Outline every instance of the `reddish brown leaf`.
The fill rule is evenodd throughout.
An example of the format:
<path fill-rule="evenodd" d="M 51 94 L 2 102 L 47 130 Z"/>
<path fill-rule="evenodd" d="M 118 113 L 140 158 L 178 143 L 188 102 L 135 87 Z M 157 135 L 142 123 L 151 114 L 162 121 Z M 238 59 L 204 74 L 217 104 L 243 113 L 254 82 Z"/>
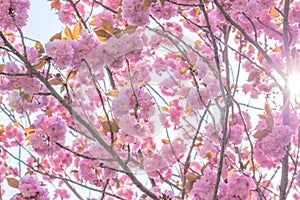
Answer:
<path fill-rule="evenodd" d="M 77 40 L 79 39 L 79 34 L 82 30 L 82 26 L 80 22 L 81 21 L 77 22 L 73 30 L 73 38 Z"/>
<path fill-rule="evenodd" d="M 78 70 L 72 70 L 68 73 L 66 81 L 68 81 L 74 77 L 77 73 Z"/>
<path fill-rule="evenodd" d="M 269 131 L 266 129 L 262 130 L 259 130 L 255 132 L 253 136 L 258 140 L 256 141 L 261 141 L 264 137 L 268 135 Z"/>
<path fill-rule="evenodd" d="M 250 72 L 248 78 L 248 82 L 252 81 L 258 76 L 259 76 L 260 73 L 255 71 L 256 72 Z"/>
<path fill-rule="evenodd" d="M 57 33 L 52 36 L 51 37 L 49 40 L 50 41 L 52 41 L 56 39 L 61 40 L 62 36 L 62 32 L 58 32 L 60 33 Z"/>
<path fill-rule="evenodd" d="M 279 11 L 275 8 L 273 7 L 271 7 L 269 12 L 270 16 L 275 17 L 279 17 L 280 15 Z"/>
<path fill-rule="evenodd" d="M 6 65 L 4 64 L 0 64 L 0 73 L 4 71 L 6 69 Z"/>
<path fill-rule="evenodd" d="M 104 131 L 107 132 L 111 132 L 109 124 L 110 124 L 112 129 L 112 132 L 116 133 L 117 131 L 118 133 L 119 129 L 118 125 L 115 120 L 110 120 L 108 124 L 108 121 L 107 120 L 103 122 L 101 122 L 101 123 Z"/>
<path fill-rule="evenodd" d="M 51 8 L 54 9 L 60 10 L 61 8 L 61 4 L 60 0 L 52 0 L 51 4 Z"/>
<path fill-rule="evenodd" d="M 7 180 L 8 185 L 14 188 L 19 188 L 19 181 L 17 179 L 13 178 L 6 178 Z"/>
<path fill-rule="evenodd" d="M 162 139 L 162 142 L 165 144 L 170 144 L 170 140 L 166 139 Z"/>
<path fill-rule="evenodd" d="M 108 92 L 105 94 L 109 96 L 115 97 L 119 96 L 119 91 L 117 90 L 113 90 Z"/>
<path fill-rule="evenodd" d="M 71 29 L 66 25 L 65 30 L 64 28 L 64 32 L 67 38 L 74 39 Z"/>
<path fill-rule="evenodd" d="M 46 58 L 48 57 L 43 57 L 39 62 L 39 63 L 34 66 L 36 70 L 38 70 L 42 68 L 46 63 Z"/>
<path fill-rule="evenodd" d="M 108 20 L 102 19 L 102 25 L 105 31 L 106 31 L 110 34 L 113 34 L 114 33 L 114 29 L 113 24 L 112 22 Z"/>
<path fill-rule="evenodd" d="M 38 51 L 38 55 L 41 56 L 44 52 L 45 54 L 45 50 L 43 46 L 40 41 L 36 41 L 35 47 Z"/>
<path fill-rule="evenodd" d="M 48 82 L 52 85 L 59 85 L 63 83 L 63 79 L 61 78 L 62 77 L 58 78 L 57 77 L 52 79 Z"/>

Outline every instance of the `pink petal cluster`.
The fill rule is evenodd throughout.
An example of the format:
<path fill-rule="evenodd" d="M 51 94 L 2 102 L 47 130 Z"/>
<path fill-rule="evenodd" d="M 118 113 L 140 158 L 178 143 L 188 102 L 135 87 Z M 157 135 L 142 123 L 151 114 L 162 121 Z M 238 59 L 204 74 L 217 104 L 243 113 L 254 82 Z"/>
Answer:
<path fill-rule="evenodd" d="M 165 4 L 163 5 L 159 2 L 156 3 L 151 5 L 150 9 L 150 13 L 159 19 L 167 19 L 167 20 L 176 15 L 177 11 L 177 9 L 175 5 L 167 2 L 163 3 Z"/>
<path fill-rule="evenodd" d="M 3 29 L 14 30 L 16 29 L 13 18 L 15 18 L 16 24 L 20 27 L 26 26 L 26 22 L 28 17 L 28 10 L 30 6 L 30 4 L 29 0 L 3 0 L 5 1 L 0 1 L 0 25 Z"/>
<path fill-rule="evenodd" d="M 42 187 L 41 183 L 34 177 L 29 175 L 26 175 L 20 179 L 19 185 L 20 193 L 21 191 L 21 196 L 25 199 L 33 199 L 46 200 L 50 200 L 49 196 L 48 195 L 48 191 Z"/>
<path fill-rule="evenodd" d="M 196 111 L 200 109 L 203 109 L 208 102 L 210 98 L 210 96 L 208 88 L 199 88 L 199 93 L 196 88 L 191 88 L 188 95 L 187 99 L 187 103 L 191 109 Z"/>
<path fill-rule="evenodd" d="M 73 160 L 72 155 L 70 152 L 62 151 L 60 151 L 55 154 L 54 154 L 50 157 L 49 158 L 49 163 L 52 167 L 52 171 L 55 173 L 63 173 L 67 167 L 71 165 Z"/>
<path fill-rule="evenodd" d="M 18 80 L 20 81 L 18 81 L 20 85 L 25 93 L 31 96 L 32 95 L 35 93 L 39 92 L 39 91 L 41 87 L 40 81 L 37 79 L 35 78 L 25 77 L 20 79 Z"/>
<path fill-rule="evenodd" d="M 85 31 L 83 31 L 79 34 L 80 38 L 80 39 L 76 41 L 72 40 L 68 40 L 64 42 L 56 39 L 53 41 L 48 42 L 45 46 L 46 50 L 48 56 L 52 58 L 57 67 L 62 70 L 66 68 L 72 66 L 70 67 L 78 68 L 82 63 L 82 59 L 85 59 L 90 51 L 95 48 L 95 47 L 98 43 L 94 38 L 94 36 Z"/>
<path fill-rule="evenodd" d="M 156 171 L 161 171 L 165 169 L 168 165 L 168 164 L 166 160 L 162 155 L 158 154 L 154 154 L 150 157 L 152 158 L 146 158 L 143 163 L 144 168 L 147 173 L 152 177 L 157 175 Z"/>
<path fill-rule="evenodd" d="M 291 141 L 291 137 L 293 133 L 293 131 L 289 126 L 281 125 L 275 125 L 273 128 L 272 132 L 265 136 L 261 141 L 257 142 L 256 147 L 254 153 L 254 157 L 259 161 L 262 166 L 272 167 L 278 162 L 285 156 L 287 146 Z"/>
<path fill-rule="evenodd" d="M 214 188 L 217 176 L 216 172 L 215 172 L 211 169 L 209 167 L 205 169 L 204 174 L 201 178 L 194 183 L 193 186 L 192 190 L 190 192 L 190 196 L 195 200 L 204 200 L 213 199 L 213 196 Z"/>
<path fill-rule="evenodd" d="M 23 133 L 17 128 L 10 123 L 9 125 L 5 127 L 5 131 L 1 134 L 1 141 L 5 147 L 10 147 L 17 146 L 21 144 L 22 144 L 23 137 Z"/>
<path fill-rule="evenodd" d="M 61 6 L 61 8 L 58 13 L 58 16 L 61 22 L 65 24 L 69 24 L 71 25 L 76 23 L 76 20 L 78 16 L 76 16 L 76 13 L 74 9 L 70 3 L 68 2 L 67 2 Z M 76 3 L 76 7 L 79 12 L 81 17 L 84 18 L 85 14 L 84 5 L 82 3 L 78 2 Z"/>
<path fill-rule="evenodd" d="M 122 64 L 125 58 L 130 61 L 134 62 L 141 59 L 140 51 L 143 47 L 143 42 L 137 34 L 123 34 L 120 38 L 114 37 L 110 38 L 107 42 L 99 44 L 96 48 L 93 49 L 86 59 L 88 63 L 92 69 L 97 69 L 107 65 L 111 66 L 114 70 L 118 70 L 124 66 Z"/>
<path fill-rule="evenodd" d="M 122 3 L 122 17 L 127 20 L 129 21 L 129 23 L 140 26 L 144 26 L 148 24 L 149 24 L 149 7 L 144 6 L 144 1 L 136 0 L 123 0 Z"/>
<path fill-rule="evenodd" d="M 124 133 L 134 136 L 141 136 L 145 135 L 148 131 L 147 130 L 147 123 L 150 122 L 150 118 L 154 113 L 154 102 L 151 96 L 141 88 L 135 87 L 135 91 L 133 92 L 131 87 L 123 87 L 120 91 L 118 97 L 113 100 L 112 105 L 112 110 L 115 116 L 115 117 L 119 119 L 119 126 Z"/>
<path fill-rule="evenodd" d="M 67 130 L 66 125 L 59 117 L 51 117 L 49 118 L 44 115 L 40 115 L 38 121 L 37 119 L 33 125 L 36 129 L 36 133 L 29 137 L 30 141 L 30 142 L 34 150 L 41 155 L 50 155 L 60 150 L 60 148 L 56 143 L 63 145 L 65 141 L 65 134 Z"/>

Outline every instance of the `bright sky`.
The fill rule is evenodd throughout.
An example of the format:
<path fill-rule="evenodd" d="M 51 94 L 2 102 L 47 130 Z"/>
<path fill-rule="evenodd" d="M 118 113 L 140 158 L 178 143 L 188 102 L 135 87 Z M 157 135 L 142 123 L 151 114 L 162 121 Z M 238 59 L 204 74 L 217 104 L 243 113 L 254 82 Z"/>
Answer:
<path fill-rule="evenodd" d="M 31 1 L 31 5 L 29 13 L 29 19 L 26 27 L 23 29 L 25 36 L 29 37 L 32 39 L 38 40 L 42 42 L 43 44 L 47 42 L 51 36 L 58 32 L 62 30 L 63 26 L 58 19 L 57 15 L 55 15 L 56 10 L 51 10 L 50 2 L 46 0 L 40 0 L 38 1 Z"/>

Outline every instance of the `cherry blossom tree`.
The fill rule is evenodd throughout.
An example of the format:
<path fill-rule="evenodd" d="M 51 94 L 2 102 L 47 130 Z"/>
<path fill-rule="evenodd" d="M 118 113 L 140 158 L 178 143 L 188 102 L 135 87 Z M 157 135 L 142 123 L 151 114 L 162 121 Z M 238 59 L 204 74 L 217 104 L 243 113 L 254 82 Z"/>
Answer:
<path fill-rule="evenodd" d="M 25 200 L 70 199 L 187 199 L 205 200 L 216 199 L 222 200 L 241 199 L 300 199 L 299 190 L 300 183 L 299 156 L 299 111 L 300 107 L 299 92 L 293 90 L 290 77 L 299 70 L 300 1 L 296 0 L 84 0 L 49 0 L 49 9 L 55 10 L 64 28 L 43 43 L 22 31 L 26 25 L 30 6 L 35 1 L 23 0 L 1 0 L 0 5 L 0 94 L 0 165 L 1 199 Z M 7 198 L 10 188 L 15 188 L 16 193 Z"/>

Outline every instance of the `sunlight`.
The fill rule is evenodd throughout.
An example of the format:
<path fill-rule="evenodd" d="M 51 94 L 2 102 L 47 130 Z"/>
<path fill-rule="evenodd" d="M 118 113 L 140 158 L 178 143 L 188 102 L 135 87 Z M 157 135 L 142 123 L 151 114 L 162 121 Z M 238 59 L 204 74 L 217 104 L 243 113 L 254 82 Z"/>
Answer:
<path fill-rule="evenodd" d="M 292 96 L 296 96 L 300 95 L 300 74 L 298 74 L 294 73 L 296 74 L 291 74 L 289 77 L 288 81 L 288 85 Z"/>

